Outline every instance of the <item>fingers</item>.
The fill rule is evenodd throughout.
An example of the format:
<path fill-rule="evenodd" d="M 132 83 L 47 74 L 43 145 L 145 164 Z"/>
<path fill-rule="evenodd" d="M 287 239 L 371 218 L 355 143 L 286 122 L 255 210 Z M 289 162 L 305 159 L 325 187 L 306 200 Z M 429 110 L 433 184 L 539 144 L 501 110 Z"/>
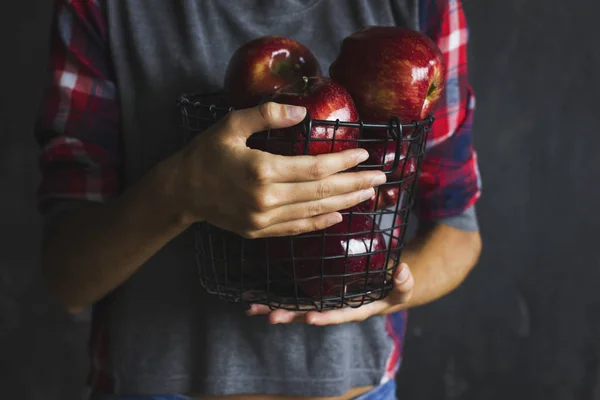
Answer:
<path fill-rule="evenodd" d="M 309 155 L 287 156 L 269 155 L 274 173 L 273 176 L 275 182 L 303 182 L 320 180 L 337 173 L 354 167 L 368 159 L 369 154 L 365 149 L 359 148 L 332 153 L 320 154 L 315 156 Z"/>
<path fill-rule="evenodd" d="M 275 310 L 269 314 L 268 319 L 269 323 L 274 324 L 287 324 L 297 322 L 301 322 L 305 321 L 306 316 L 306 312 L 302 311 L 291 311 L 280 309 Z"/>
<path fill-rule="evenodd" d="M 409 266 L 405 263 L 401 263 L 397 268 L 394 274 L 394 287 L 392 292 L 390 293 L 391 301 L 397 304 L 402 304 L 407 302 L 410 298 L 411 293 L 414 286 L 414 278 L 410 270 Z"/>
<path fill-rule="evenodd" d="M 342 215 L 338 212 L 333 212 L 309 218 L 299 219 L 275 224 L 260 228 L 263 224 L 259 221 L 249 228 L 237 233 L 248 239 L 253 239 L 269 237 L 294 236 L 300 234 L 322 230 L 342 221 Z"/>
<path fill-rule="evenodd" d="M 270 129 L 284 128 L 298 124 L 306 117 L 306 109 L 303 107 L 279 104 L 272 102 L 267 102 L 256 107 L 238 110 L 229 113 L 225 118 L 227 129 L 225 130 L 236 136 L 242 136 L 246 139 L 254 133 Z"/>
<path fill-rule="evenodd" d="M 281 324 L 297 322 L 305 322 L 306 315 L 306 311 L 291 311 L 280 309 L 272 310 L 266 305 L 253 304 L 247 312 L 247 315 L 252 316 L 264 315 L 268 315 L 268 322 L 272 324 Z"/>
<path fill-rule="evenodd" d="M 347 209 L 367 200 L 373 197 L 375 193 L 373 187 L 359 191 L 325 198 L 325 199 L 306 202 L 282 206 L 270 211 L 264 213 L 265 224 L 272 224 L 275 220 L 278 223 L 314 217 L 318 215 L 325 214 Z"/>
<path fill-rule="evenodd" d="M 379 314 L 388 308 L 390 304 L 384 300 L 381 300 L 364 305 L 357 308 L 345 308 L 337 310 L 332 310 L 323 312 L 313 311 L 307 313 L 305 317 L 307 323 L 313 325 L 320 326 L 331 325 L 335 325 L 350 322 L 362 322 L 371 316 Z"/>
<path fill-rule="evenodd" d="M 274 202 L 273 206 L 279 206 L 324 199 L 334 196 L 346 194 L 379 186 L 386 182 L 386 175 L 380 171 L 365 171 L 363 172 L 336 174 L 327 178 L 318 181 L 295 183 L 275 184 L 272 189 Z"/>
<path fill-rule="evenodd" d="M 253 305 L 247 315 L 268 315 L 268 321 L 271 323 L 281 323 L 304 322 L 311 325 L 319 326 L 334 325 L 351 322 L 361 322 L 375 315 L 381 315 L 389 312 L 399 305 L 406 304 L 410 298 L 414 284 L 414 279 L 410 270 L 407 264 L 401 263 L 396 270 L 394 276 L 394 286 L 393 290 L 387 298 L 354 308 L 349 307 L 336 310 L 322 311 L 297 311 L 277 310 L 271 311 L 267 306 L 259 305 Z"/>
<path fill-rule="evenodd" d="M 268 306 L 260 304 L 252 304 L 248 310 L 246 310 L 247 315 L 254 316 L 261 315 L 265 315 L 270 314 L 271 310 Z"/>

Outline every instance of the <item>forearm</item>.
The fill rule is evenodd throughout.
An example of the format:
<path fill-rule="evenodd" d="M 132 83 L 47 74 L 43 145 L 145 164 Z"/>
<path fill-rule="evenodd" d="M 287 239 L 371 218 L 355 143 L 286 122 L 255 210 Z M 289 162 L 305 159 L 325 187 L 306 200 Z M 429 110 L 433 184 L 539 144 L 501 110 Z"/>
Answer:
<path fill-rule="evenodd" d="M 406 263 L 410 268 L 415 282 L 409 302 L 390 312 L 422 305 L 441 298 L 455 289 L 461 284 L 478 261 L 482 246 L 479 232 L 462 230 L 443 224 L 437 224 L 418 233 L 404 248 L 401 261 Z"/>
<path fill-rule="evenodd" d="M 146 261 L 166 244 L 189 226 L 176 212 L 176 206 L 171 196 L 170 183 L 173 170 L 168 164 L 172 161 L 168 160 L 149 173 L 136 185 L 119 197 L 105 204 L 85 206 L 66 212 L 49 227 L 45 235 L 42 252 L 42 265 L 45 277 L 52 293 L 71 312 L 77 312 L 86 306 L 98 300 L 125 281 Z"/>

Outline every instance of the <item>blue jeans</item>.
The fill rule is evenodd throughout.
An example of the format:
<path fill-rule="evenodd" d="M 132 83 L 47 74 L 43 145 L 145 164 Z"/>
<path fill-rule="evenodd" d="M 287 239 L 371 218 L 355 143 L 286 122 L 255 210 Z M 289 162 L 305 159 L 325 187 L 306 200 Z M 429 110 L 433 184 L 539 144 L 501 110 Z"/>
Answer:
<path fill-rule="evenodd" d="M 396 393 L 396 385 L 393 379 L 384 384 L 376 387 L 364 394 L 354 399 L 355 400 L 397 400 Z M 193 400 L 188 397 L 181 395 L 148 396 L 104 396 L 94 395 L 91 397 L 95 400 Z"/>

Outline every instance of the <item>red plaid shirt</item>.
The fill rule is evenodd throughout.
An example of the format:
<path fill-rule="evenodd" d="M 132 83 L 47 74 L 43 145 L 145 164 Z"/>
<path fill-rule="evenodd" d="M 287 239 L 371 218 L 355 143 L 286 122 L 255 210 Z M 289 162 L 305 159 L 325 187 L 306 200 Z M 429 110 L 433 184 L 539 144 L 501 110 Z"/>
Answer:
<path fill-rule="evenodd" d="M 100 0 L 57 0 L 55 17 L 52 31 L 50 56 L 51 82 L 43 100 L 41 112 L 36 128 L 36 137 L 42 149 L 40 160 L 42 178 L 38 191 L 39 206 L 43 213 L 54 202 L 62 200 L 85 200 L 101 202 L 120 193 L 120 111 L 107 36 L 107 27 Z M 460 0 L 423 0 L 420 5 L 420 29 L 436 42 L 445 56 L 448 68 L 447 82 L 444 96 L 435 114 L 436 119 L 430 138 L 429 147 L 418 182 L 418 218 L 423 219 L 435 219 L 457 214 L 474 204 L 480 195 L 480 182 L 476 156 L 472 142 L 471 128 L 474 106 L 474 96 L 467 77 L 467 24 Z"/>

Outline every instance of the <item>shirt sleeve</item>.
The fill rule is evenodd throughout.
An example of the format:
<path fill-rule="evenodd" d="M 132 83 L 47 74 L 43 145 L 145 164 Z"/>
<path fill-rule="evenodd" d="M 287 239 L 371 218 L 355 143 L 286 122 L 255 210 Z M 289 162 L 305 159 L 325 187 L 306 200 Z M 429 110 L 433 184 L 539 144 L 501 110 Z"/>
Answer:
<path fill-rule="evenodd" d="M 467 55 L 468 27 L 461 0 L 425 0 L 420 2 L 419 13 L 420 30 L 434 40 L 444 55 L 447 65 L 446 86 L 439 104 L 434 114 L 435 120 L 428 138 L 427 149 L 417 183 L 416 214 L 420 221 L 441 220 L 453 224 L 458 220 L 463 227 L 476 228 L 474 206 L 481 194 L 481 180 L 475 151 L 472 138 L 472 125 L 475 106 L 475 96 L 467 76 Z M 466 216 L 472 221 L 465 221 Z"/>
<path fill-rule="evenodd" d="M 43 215 L 47 215 L 58 209 L 64 209 L 66 204 L 76 202 L 103 202 L 116 194 L 119 189 L 119 110 L 115 82 L 111 71 L 105 18 L 100 6 L 100 0 L 56 0 L 50 41 L 49 68 L 50 81 L 44 94 L 35 127 L 35 137 L 41 149 L 39 160 L 41 179 L 37 192 L 37 204 Z"/>

